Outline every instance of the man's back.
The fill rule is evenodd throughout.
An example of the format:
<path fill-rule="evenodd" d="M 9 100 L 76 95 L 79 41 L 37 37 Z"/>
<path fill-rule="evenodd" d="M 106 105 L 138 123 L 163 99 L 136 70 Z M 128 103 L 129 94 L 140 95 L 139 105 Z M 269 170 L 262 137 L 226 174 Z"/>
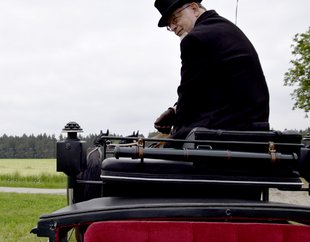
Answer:
<path fill-rule="evenodd" d="M 179 97 L 176 112 L 176 122 L 174 126 L 174 137 L 179 138 L 183 138 L 193 127 L 204 127 L 214 129 L 226 129 L 245 130 L 268 129 L 269 105 L 269 93 L 265 79 L 256 51 L 245 35 L 236 26 L 220 16 L 214 11 L 206 11 L 197 19 L 194 29 L 181 41 L 181 57 L 182 61 L 181 78 L 181 83 L 178 89 L 178 93 Z M 262 129 L 261 123 L 266 124 Z"/>

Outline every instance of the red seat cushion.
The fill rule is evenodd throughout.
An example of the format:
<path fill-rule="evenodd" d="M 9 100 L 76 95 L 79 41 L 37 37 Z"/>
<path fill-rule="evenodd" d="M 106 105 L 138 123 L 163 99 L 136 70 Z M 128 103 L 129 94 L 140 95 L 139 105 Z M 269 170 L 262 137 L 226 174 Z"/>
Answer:
<path fill-rule="evenodd" d="M 303 242 L 310 241 L 310 226 L 279 224 L 240 223 L 200 222 L 167 222 L 145 221 L 114 221 L 110 222 L 97 222 L 90 225 L 85 234 L 84 241 L 87 242 Z"/>

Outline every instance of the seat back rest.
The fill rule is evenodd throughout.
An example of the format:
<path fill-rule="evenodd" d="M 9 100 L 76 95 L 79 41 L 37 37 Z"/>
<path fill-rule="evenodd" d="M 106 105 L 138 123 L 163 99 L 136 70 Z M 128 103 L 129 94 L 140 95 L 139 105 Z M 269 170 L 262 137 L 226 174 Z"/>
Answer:
<path fill-rule="evenodd" d="M 85 234 L 84 238 L 84 242 L 168 242 L 223 242 L 262 242 L 301 242 L 310 241 L 310 226 L 279 224 L 247 223 L 213 222 L 179 222 L 139 221 L 113 221 L 111 222 L 96 222 L 90 225 Z"/>
<path fill-rule="evenodd" d="M 194 128 L 188 135 L 186 139 L 193 142 L 184 144 L 183 148 L 194 149 L 201 145 L 210 146 L 214 149 L 226 149 L 247 152 L 245 151 L 256 152 L 268 152 L 268 147 L 271 141 L 275 144 L 275 149 L 279 152 L 284 154 L 288 154 L 295 153 L 299 155 L 300 149 L 303 145 L 301 143 L 302 138 L 301 134 L 297 133 L 276 131 L 242 131 L 220 130 L 212 130 L 204 128 Z M 223 143 L 218 143 L 215 141 L 227 141 Z M 202 143 L 201 141 L 207 141 Z"/>

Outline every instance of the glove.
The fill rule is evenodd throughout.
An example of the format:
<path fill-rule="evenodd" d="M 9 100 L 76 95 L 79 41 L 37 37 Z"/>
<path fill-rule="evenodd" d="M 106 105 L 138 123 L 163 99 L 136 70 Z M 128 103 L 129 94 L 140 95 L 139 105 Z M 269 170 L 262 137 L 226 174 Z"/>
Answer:
<path fill-rule="evenodd" d="M 176 116 L 174 108 L 171 108 L 170 106 L 170 108 L 160 115 L 160 117 L 156 119 L 155 124 L 154 122 L 154 127 L 160 132 L 166 134 L 170 134 L 172 126 L 174 125 L 175 120 L 175 116 Z"/>

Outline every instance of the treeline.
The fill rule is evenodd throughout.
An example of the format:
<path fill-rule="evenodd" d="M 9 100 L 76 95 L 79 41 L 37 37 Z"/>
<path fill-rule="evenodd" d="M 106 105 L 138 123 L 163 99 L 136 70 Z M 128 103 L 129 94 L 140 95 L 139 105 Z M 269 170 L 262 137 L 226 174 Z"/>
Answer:
<path fill-rule="evenodd" d="M 29 136 L 25 134 L 21 136 L 9 136 L 5 134 L 0 137 L 0 158 L 56 158 L 56 146 L 57 140 L 62 140 L 66 138 L 62 135 L 57 138 L 53 135 L 49 135 L 45 134 L 40 134 L 36 136 L 34 135 L 29 135 Z M 87 142 L 87 145 L 92 145 L 94 140 L 96 136 L 94 135 L 89 135 L 86 137 L 79 137 L 83 140 Z"/>
<path fill-rule="evenodd" d="M 5 134 L 0 137 L 0 158 L 54 158 L 56 155 L 56 139 L 54 135 L 50 136 L 45 134 L 41 134 L 36 136 L 32 135 L 28 136 L 24 134 L 22 137 L 16 136 L 8 136 Z"/>
<path fill-rule="evenodd" d="M 57 138 L 53 135 L 49 135 L 45 134 L 40 134 L 36 136 L 34 135 L 27 135 L 25 134 L 21 136 L 9 136 L 5 134 L 0 137 L 0 159 L 7 158 L 9 159 L 14 158 L 21 158 L 25 159 L 30 158 L 56 158 L 56 145 L 57 141 L 61 141 L 66 139 L 67 135 L 61 135 Z M 86 135 L 88 136 L 83 136 L 79 135 L 79 139 L 80 139 L 86 142 L 87 147 L 90 147 L 94 145 L 94 141 L 98 135 L 92 134 Z M 109 134 L 112 136 L 121 136 L 114 134 Z"/>

